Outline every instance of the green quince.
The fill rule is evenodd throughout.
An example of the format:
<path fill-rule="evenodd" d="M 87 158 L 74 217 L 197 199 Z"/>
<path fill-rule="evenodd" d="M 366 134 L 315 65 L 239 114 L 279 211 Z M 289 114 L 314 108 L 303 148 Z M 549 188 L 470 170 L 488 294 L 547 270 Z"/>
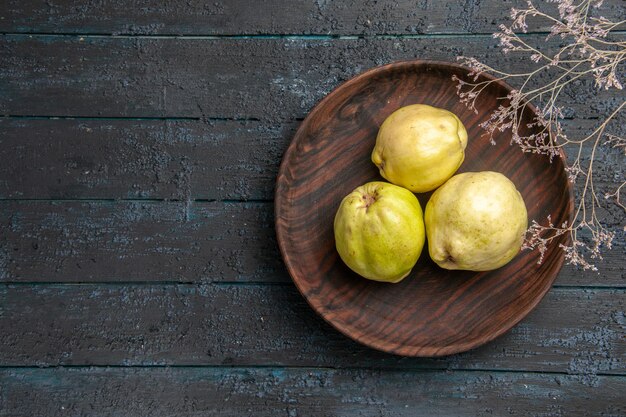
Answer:
<path fill-rule="evenodd" d="M 425 232 L 422 209 L 415 195 L 406 189 L 386 182 L 369 182 L 357 188 L 343 199 L 335 216 L 334 229 L 336 248 L 341 258 L 350 269 L 367 279 L 386 282 L 397 283 L 408 275 L 418 260 L 425 242 Z"/>

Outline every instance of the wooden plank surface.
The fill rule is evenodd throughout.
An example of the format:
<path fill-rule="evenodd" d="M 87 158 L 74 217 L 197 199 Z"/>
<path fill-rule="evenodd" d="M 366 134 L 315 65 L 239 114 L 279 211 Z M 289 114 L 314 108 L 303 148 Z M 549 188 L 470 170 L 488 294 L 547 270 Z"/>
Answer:
<path fill-rule="evenodd" d="M 8 202 L 0 203 L 0 216 L 4 230 L 0 238 L 0 281 L 83 281 L 166 281 L 201 282 L 224 281 L 285 281 L 286 278 L 275 240 L 272 203 L 177 202 L 147 201 L 119 202 L 54 202 L 40 201 Z"/>
<path fill-rule="evenodd" d="M 503 337 L 473 351 L 438 359 L 402 358 L 368 349 L 344 337 L 315 314 L 291 283 L 275 243 L 272 190 L 279 162 L 302 118 L 333 88 L 363 70 L 397 60 L 419 58 L 454 61 L 459 54 L 471 55 L 498 68 L 525 70 L 531 62 L 501 53 L 490 35 L 500 23 L 509 22 L 509 7 L 525 5 L 525 0 L 384 1 L 266 0 L 253 4 L 247 0 L 164 2 L 148 0 L 5 0 L 0 8 L 0 195 L 0 417 L 78 415 L 361 416 L 556 416 L 583 415 L 626 416 L 622 394 L 626 392 L 625 247 L 624 212 L 613 209 L 601 215 L 618 231 L 617 241 L 596 274 L 565 267 L 541 305 Z M 566 94 L 565 122 L 570 132 L 587 132 L 624 98 L 613 92 L 595 92 L 592 83 L 581 82 Z M 602 188 L 623 174 L 623 155 L 603 150 L 598 155 L 596 180 Z M 544 42 L 546 24 L 532 21 L 527 39 L 551 51 L 560 41 Z M 607 0 L 598 13 L 616 19 L 624 15 L 622 0 Z M 622 118 L 612 129 L 623 134 L 626 124 Z"/>
<path fill-rule="evenodd" d="M 125 119 L 99 120 L 0 119 L 0 160 L 15 162 L 0 165 L 0 199 L 128 199 L 235 199 L 240 200 L 257 199 L 272 200 L 275 182 L 281 157 L 297 127 L 298 122 L 268 123 L 248 121 L 154 120 L 129 120 Z"/>
<path fill-rule="evenodd" d="M 304 117 L 311 107 L 341 82 L 369 68 L 398 60 L 418 58 L 454 61 L 458 55 L 467 54 L 503 70 L 524 71 L 535 65 L 530 60 L 500 53 L 495 47 L 498 42 L 489 36 L 459 37 L 437 36 L 425 38 L 380 39 L 198 39 L 113 37 L 15 36 L 4 35 L 0 44 L 0 114 L 13 115 L 109 117 L 169 117 L 289 119 Z M 564 112 L 571 118 L 586 118 L 606 115 L 621 103 L 619 96 L 610 91 L 596 89 L 592 80 L 572 84 L 572 90 L 563 92 Z M 542 45 L 546 53 L 559 45 L 557 39 L 546 43 L 543 35 L 529 35 L 526 41 Z"/>
<path fill-rule="evenodd" d="M 620 395 L 626 388 L 626 377 L 598 377 L 592 385 L 583 385 L 574 377 L 566 375 L 545 375 L 529 373 L 514 373 L 460 372 L 353 370 L 290 368 L 267 369 L 259 368 L 222 368 L 108 369 L 81 368 L 77 369 L 12 369 L 0 371 L 0 394 L 4 400 L 5 410 L 0 415 L 60 416 L 69 415 L 116 416 L 150 416 L 154 415 L 185 416 L 215 415 L 226 416 L 325 416 L 352 415 L 377 417 L 392 416 L 523 416 L 623 416 L 626 411 Z"/>
<path fill-rule="evenodd" d="M 0 397 L 4 405 L 0 417 L 20 415 L 43 416 L 88 415 L 93 416 L 190 416 L 213 415 L 240 417 L 245 416 L 310 416 L 329 417 L 355 415 L 366 417 L 433 416 L 475 417 L 512 415 L 521 416 L 623 416 L 626 411 L 620 395 L 626 390 L 626 377 L 598 377 L 593 385 L 583 385 L 573 376 L 525 373 L 511 373 L 411 371 L 384 372 L 377 370 L 349 370 L 293 368 L 164 368 L 151 370 L 127 368 L 80 368 L 76 369 L 5 369 L 0 371 Z"/>
<path fill-rule="evenodd" d="M 624 374 L 626 370 L 626 326 L 624 314 L 625 290 L 552 289 L 535 311 L 507 334 L 491 343 L 467 353 L 435 359 L 406 358 L 378 352 L 351 341 L 333 329 L 315 314 L 291 285 L 62 285 L 28 286 L 0 286 L 0 326 L 7 336 L 0 339 L 0 363 L 10 366 L 52 366 L 65 365 L 134 366 L 169 365 L 306 366 L 411 369 L 419 368 L 505 370 L 559 372 L 578 375 L 583 380 L 599 374 Z"/>
<path fill-rule="evenodd" d="M 509 20 L 509 7 L 522 7 L 527 3 L 523 0 L 459 0 L 442 2 L 431 0 L 382 2 L 353 0 L 338 2 L 326 0 L 294 0 L 286 4 L 279 0 L 266 0 L 253 4 L 246 0 L 236 0 L 209 2 L 197 0 L 167 2 L 142 0 L 79 1 L 6 0 L 0 12 L 0 32 L 23 32 L 27 33 L 46 32 L 71 33 L 126 34 L 238 35 L 245 34 L 396 34 L 481 33 L 494 31 L 499 24 Z M 600 12 L 607 18 L 618 18 L 620 14 L 620 0 L 606 0 Z M 549 31 L 545 21 L 530 21 L 529 31 Z M 542 3 L 542 10 L 554 11 L 556 6 Z"/>
<path fill-rule="evenodd" d="M 299 121 L 241 121 L 223 120 L 210 122 L 198 120 L 70 119 L 48 119 L 0 118 L 0 160 L 15 162 L 0 165 L 0 199 L 159 199 L 182 200 L 194 199 L 239 200 L 272 200 L 280 160 L 300 123 Z M 616 174 L 622 171 L 619 150 L 604 146 L 596 150 L 596 160 L 603 162 L 597 166 L 594 178 L 597 186 L 613 183 Z M 564 125 L 574 135 L 580 137 L 593 131 L 598 126 L 598 120 L 592 119 L 565 120 Z M 626 125 L 617 120 L 613 126 L 615 134 L 626 134 Z M 589 161 L 590 146 L 585 148 L 582 157 L 583 162 Z"/>
<path fill-rule="evenodd" d="M 62 201 L 52 202 L 44 201 L 0 201 L 0 224 L 4 228 L 0 238 L 0 282 L 113 282 L 117 281 L 158 282 L 290 282 L 277 247 L 274 226 L 273 206 L 272 202 L 170 201 Z M 606 260 L 598 265 L 600 271 L 584 273 L 571 266 L 564 268 L 557 281 L 557 285 L 602 286 L 626 286 L 624 266 L 620 261 L 626 252 L 622 241 L 618 239 L 613 250 L 606 252 Z"/>

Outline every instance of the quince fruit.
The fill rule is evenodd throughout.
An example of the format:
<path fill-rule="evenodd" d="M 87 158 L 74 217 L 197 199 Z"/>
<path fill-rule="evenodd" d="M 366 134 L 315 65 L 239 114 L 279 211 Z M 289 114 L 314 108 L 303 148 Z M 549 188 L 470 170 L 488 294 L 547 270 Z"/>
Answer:
<path fill-rule="evenodd" d="M 336 248 L 341 258 L 349 268 L 358 274 L 370 280 L 397 283 L 408 275 L 418 260 L 425 242 L 425 232 L 422 209 L 415 195 L 406 189 L 386 182 L 369 182 L 357 188 L 343 199 L 335 216 L 334 229 Z"/>
<path fill-rule="evenodd" d="M 379 130 L 371 157 L 372 162 L 378 167 L 382 177 L 395 184 L 417 193 L 430 191 L 441 185 L 455 173 L 464 160 L 468 137 L 466 129 L 460 119 L 450 111 L 422 104 L 413 104 L 398 109 L 385 119 Z"/>
<path fill-rule="evenodd" d="M 425 208 L 425 222 L 429 253 L 432 259 L 442 268 L 456 270 L 488 271 L 498 268 L 508 263 L 518 254 L 522 245 L 528 222 L 526 206 L 521 195 L 511 181 L 502 174 L 490 171 L 470 172 L 455 175 L 433 193 Z"/>

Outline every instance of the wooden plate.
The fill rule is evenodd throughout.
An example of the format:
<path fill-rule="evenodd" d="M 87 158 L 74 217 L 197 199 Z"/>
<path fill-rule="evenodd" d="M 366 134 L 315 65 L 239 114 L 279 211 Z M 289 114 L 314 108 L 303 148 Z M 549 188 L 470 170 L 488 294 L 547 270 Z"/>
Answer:
<path fill-rule="evenodd" d="M 545 223 L 548 214 L 556 225 L 570 219 L 573 205 L 571 188 L 565 172 L 564 155 L 550 162 L 547 157 L 522 153 L 518 146 L 510 144 L 510 131 L 500 133 L 495 146 L 490 144 L 479 124 L 487 118 L 512 88 L 503 83 L 496 83 L 482 93 L 478 115 L 459 102 L 452 75 L 468 80 L 468 69 L 454 64 L 419 60 L 395 63 L 370 70 L 342 84 L 319 103 L 302 123 L 284 156 L 277 180 L 275 200 L 276 230 L 282 256 L 297 287 L 313 309 L 337 329 L 354 340 L 380 350 L 406 356 L 439 356 L 468 350 L 490 341 L 515 325 L 533 309 L 550 288 L 564 261 L 564 253 L 554 241 L 540 265 L 537 251 L 523 251 L 509 264 L 495 271 L 486 272 L 448 271 L 440 268 L 430 260 L 426 246 L 411 274 L 399 284 L 379 283 L 363 279 L 346 267 L 336 252 L 333 233 L 333 219 L 342 198 L 358 186 L 373 180 L 382 180 L 370 158 L 379 127 L 386 117 L 401 106 L 423 103 L 447 109 L 458 115 L 465 125 L 470 138 L 465 160 L 459 172 L 489 170 L 501 172 L 511 179 L 523 196 L 531 219 Z M 423 208 L 430 195 L 418 195 Z"/>

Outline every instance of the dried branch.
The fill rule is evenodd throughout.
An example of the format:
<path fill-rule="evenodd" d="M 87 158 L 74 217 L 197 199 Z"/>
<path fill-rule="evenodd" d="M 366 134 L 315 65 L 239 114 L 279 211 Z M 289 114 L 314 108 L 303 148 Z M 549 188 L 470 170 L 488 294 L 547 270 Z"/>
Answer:
<path fill-rule="evenodd" d="M 470 82 L 455 78 L 460 100 L 476 111 L 475 105 L 483 90 L 495 81 L 479 81 L 480 74 L 487 73 L 519 87 L 511 92 L 502 103 L 482 125 L 493 143 L 498 132 L 511 130 L 512 140 L 525 152 L 546 155 L 551 159 L 559 155 L 562 147 L 575 150 L 567 171 L 570 182 L 580 182 L 580 193 L 576 199 L 574 220 L 572 224 L 553 225 L 550 217 L 543 226 L 534 220 L 528 232 L 525 248 L 539 250 L 542 259 L 547 246 L 560 236 L 569 233 L 571 245 L 563 247 L 567 262 L 591 270 L 596 269 L 589 259 L 602 259 L 601 251 L 611 247 L 615 234 L 601 223 L 598 214 L 603 206 L 594 182 L 594 165 L 597 161 L 597 147 L 616 148 L 626 155 L 626 138 L 606 133 L 608 128 L 624 110 L 626 101 L 622 101 L 588 136 L 570 139 L 562 127 L 563 111 L 560 103 L 561 93 L 579 79 L 593 78 L 597 89 L 623 89 L 619 74 L 626 60 L 626 41 L 616 41 L 609 39 L 610 32 L 626 27 L 626 20 L 613 22 L 603 17 L 592 17 L 592 11 L 602 5 L 602 0 L 553 0 L 558 9 L 558 18 L 537 9 L 529 0 L 525 9 L 511 9 L 512 22 L 509 26 L 501 25 L 495 36 L 504 53 L 519 53 L 527 56 L 537 66 L 533 70 L 521 73 L 511 73 L 495 69 L 470 57 L 459 57 L 460 61 L 472 70 Z M 546 54 L 518 34 L 527 32 L 529 18 L 546 20 L 552 25 L 548 38 L 558 37 L 568 42 L 553 54 Z M 604 201 L 609 201 L 626 210 L 620 194 L 626 182 L 621 173 L 614 190 L 605 194 Z M 522 126 L 522 118 L 529 102 L 537 107 L 537 116 L 530 125 Z M 582 160 L 582 150 L 588 147 L 592 150 L 589 161 Z M 532 133 L 522 135 L 523 127 L 533 127 Z"/>

